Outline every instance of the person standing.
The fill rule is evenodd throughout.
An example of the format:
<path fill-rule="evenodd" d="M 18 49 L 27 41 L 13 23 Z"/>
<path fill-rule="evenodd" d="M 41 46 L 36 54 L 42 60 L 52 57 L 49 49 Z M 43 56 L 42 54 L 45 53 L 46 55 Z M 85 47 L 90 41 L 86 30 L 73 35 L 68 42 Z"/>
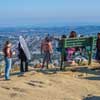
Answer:
<path fill-rule="evenodd" d="M 49 62 L 52 63 L 51 56 L 51 55 L 53 52 L 52 44 L 48 37 L 47 36 L 43 42 L 42 40 L 41 47 L 41 54 L 42 52 L 44 56 L 43 61 L 42 68 L 44 68 L 44 64 L 47 63 L 47 69 L 48 67 Z"/>
<path fill-rule="evenodd" d="M 100 62 L 100 34 L 99 32 L 97 36 L 96 47 L 96 59 L 99 64 Z"/>
<path fill-rule="evenodd" d="M 28 72 L 28 60 L 22 48 L 20 43 L 19 42 L 18 47 L 19 55 L 18 56 L 20 60 L 20 71 L 23 75 L 24 72 Z"/>
<path fill-rule="evenodd" d="M 4 55 L 5 63 L 5 80 L 10 80 L 10 72 L 12 65 L 12 53 L 11 48 L 12 44 L 8 41 L 6 41 L 3 51 Z"/>

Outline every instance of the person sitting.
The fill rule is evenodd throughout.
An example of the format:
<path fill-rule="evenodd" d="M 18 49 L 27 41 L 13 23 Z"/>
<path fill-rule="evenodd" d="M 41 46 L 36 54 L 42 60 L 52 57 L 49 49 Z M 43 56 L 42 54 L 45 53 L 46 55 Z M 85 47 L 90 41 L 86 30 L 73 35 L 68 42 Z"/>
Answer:
<path fill-rule="evenodd" d="M 67 55 L 67 61 L 70 62 L 74 63 L 73 60 L 73 55 L 75 52 L 77 48 L 77 47 L 73 48 L 68 48 L 66 49 Z M 77 33 L 74 31 L 72 31 L 69 36 L 69 38 L 76 38 L 77 37 Z"/>

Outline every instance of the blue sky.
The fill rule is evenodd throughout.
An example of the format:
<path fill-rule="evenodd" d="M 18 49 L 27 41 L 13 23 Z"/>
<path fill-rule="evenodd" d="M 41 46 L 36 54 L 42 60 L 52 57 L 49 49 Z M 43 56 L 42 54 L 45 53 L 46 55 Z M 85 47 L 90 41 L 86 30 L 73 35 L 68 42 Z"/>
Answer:
<path fill-rule="evenodd" d="M 29 25 L 64 25 L 69 24 L 67 25 L 82 24 L 99 24 L 100 22 L 100 0 L 0 0 L 0 26 L 6 26 Z"/>

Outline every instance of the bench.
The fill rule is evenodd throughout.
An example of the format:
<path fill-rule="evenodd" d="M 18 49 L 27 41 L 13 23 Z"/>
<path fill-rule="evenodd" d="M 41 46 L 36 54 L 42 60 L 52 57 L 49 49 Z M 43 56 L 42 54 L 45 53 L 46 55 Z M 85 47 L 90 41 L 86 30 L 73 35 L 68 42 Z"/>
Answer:
<path fill-rule="evenodd" d="M 84 47 L 87 48 L 88 56 L 88 65 L 91 65 L 92 59 L 93 49 L 95 48 L 96 44 L 96 42 L 97 38 L 95 37 L 81 37 L 79 38 L 68 38 L 59 40 L 59 47 L 61 50 L 61 67 L 60 68 L 62 71 L 63 67 L 64 57 L 66 50 L 66 48 L 80 47 Z"/>

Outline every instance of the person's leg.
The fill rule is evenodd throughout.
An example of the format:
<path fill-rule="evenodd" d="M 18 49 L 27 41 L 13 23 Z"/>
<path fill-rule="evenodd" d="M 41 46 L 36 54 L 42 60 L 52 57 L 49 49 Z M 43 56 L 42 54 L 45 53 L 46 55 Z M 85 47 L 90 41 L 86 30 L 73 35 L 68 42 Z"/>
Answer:
<path fill-rule="evenodd" d="M 48 66 L 49 62 L 51 62 L 50 54 L 51 53 L 47 52 L 46 60 L 47 64 L 47 68 L 48 70 Z"/>
<path fill-rule="evenodd" d="M 26 59 L 25 64 L 25 72 L 28 72 L 28 61 Z"/>
<path fill-rule="evenodd" d="M 8 60 L 9 59 L 5 58 L 5 77 L 6 81 L 8 77 L 7 78 L 8 69 L 9 65 L 8 67 Z"/>
<path fill-rule="evenodd" d="M 10 72 L 12 64 L 12 60 L 10 58 L 6 58 L 5 61 L 6 65 L 5 70 L 5 79 L 8 80 L 10 79 Z"/>
<path fill-rule="evenodd" d="M 68 53 L 67 57 L 67 61 L 71 60 L 71 53 Z"/>
<path fill-rule="evenodd" d="M 46 57 L 47 55 L 48 54 L 44 53 L 43 63 L 42 64 L 42 68 L 44 68 L 44 65 L 46 61 Z"/>
<path fill-rule="evenodd" d="M 49 60 L 52 65 L 52 56 L 50 52 L 49 54 Z"/>
<path fill-rule="evenodd" d="M 100 65 L 100 50 L 98 53 L 98 62 Z"/>
<path fill-rule="evenodd" d="M 100 63 L 100 52 L 98 51 L 96 51 L 96 55 L 95 60 L 96 58 L 97 63 Z"/>
<path fill-rule="evenodd" d="M 24 72 L 24 64 L 23 60 L 21 60 L 20 65 L 20 72 Z"/>
<path fill-rule="evenodd" d="M 9 65 L 8 72 L 8 80 L 10 76 L 10 72 L 12 65 L 12 59 L 10 57 L 9 61 Z"/>

